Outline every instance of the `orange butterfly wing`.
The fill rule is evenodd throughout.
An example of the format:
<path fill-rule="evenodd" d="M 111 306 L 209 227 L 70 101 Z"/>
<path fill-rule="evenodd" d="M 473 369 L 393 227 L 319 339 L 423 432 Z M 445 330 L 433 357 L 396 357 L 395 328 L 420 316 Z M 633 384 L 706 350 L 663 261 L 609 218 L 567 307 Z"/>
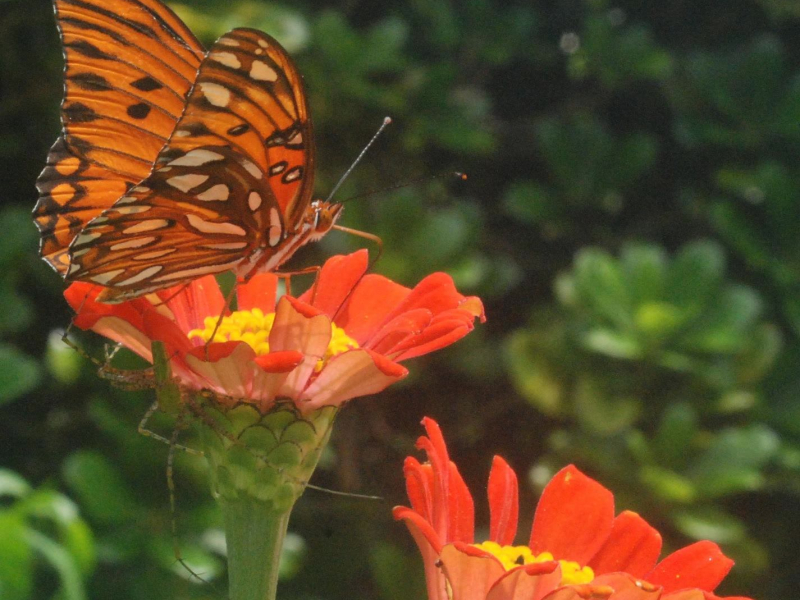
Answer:
<path fill-rule="evenodd" d="M 65 275 L 70 263 L 67 248 L 87 222 L 112 205 L 132 185 L 148 175 L 157 156 L 183 111 L 186 96 L 194 82 L 204 51 L 201 44 L 171 10 L 156 0 L 56 0 L 55 9 L 65 55 L 65 94 L 62 106 L 63 132 L 51 149 L 45 168 L 36 183 L 40 196 L 34 210 L 34 220 L 41 233 L 41 255 L 56 270 Z"/>
<path fill-rule="evenodd" d="M 217 40 L 203 62 L 185 109 L 167 145 L 159 153 L 153 173 L 86 226 L 70 247 L 73 262 L 67 274 L 67 280 L 88 280 L 109 287 L 105 301 L 122 300 L 189 280 L 201 275 L 235 269 L 247 271 L 257 265 L 269 270 L 278 266 L 309 238 L 315 228 L 305 217 L 313 187 L 313 133 L 300 76 L 287 54 L 272 37 L 254 30 L 236 29 Z"/>

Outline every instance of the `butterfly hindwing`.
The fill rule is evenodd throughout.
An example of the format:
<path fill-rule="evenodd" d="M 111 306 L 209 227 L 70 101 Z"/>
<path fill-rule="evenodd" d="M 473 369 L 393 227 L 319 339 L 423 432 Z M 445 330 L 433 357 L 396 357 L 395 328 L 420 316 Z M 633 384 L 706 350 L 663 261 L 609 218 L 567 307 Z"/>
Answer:
<path fill-rule="evenodd" d="M 153 172 L 83 229 L 70 248 L 73 262 L 66 279 L 88 280 L 110 288 L 105 300 L 118 300 L 183 282 L 197 276 L 234 269 L 241 264 L 255 265 L 263 255 L 265 268 L 274 268 L 305 240 L 305 234 L 295 236 L 311 196 L 313 139 L 305 100 L 298 75 L 286 53 L 267 34 L 240 28 L 220 38 L 204 59 L 184 111 L 170 139 L 158 155 Z"/>
<path fill-rule="evenodd" d="M 55 0 L 55 10 L 65 54 L 65 94 L 62 106 L 63 133 L 51 149 L 46 166 L 36 183 L 40 196 L 34 211 L 34 218 L 42 236 L 41 254 L 46 261 L 63 275 L 69 267 L 67 247 L 88 221 L 113 204 L 129 187 L 147 176 L 158 153 L 170 135 L 184 108 L 186 95 L 191 88 L 204 52 L 201 45 L 171 10 L 156 0 Z"/>

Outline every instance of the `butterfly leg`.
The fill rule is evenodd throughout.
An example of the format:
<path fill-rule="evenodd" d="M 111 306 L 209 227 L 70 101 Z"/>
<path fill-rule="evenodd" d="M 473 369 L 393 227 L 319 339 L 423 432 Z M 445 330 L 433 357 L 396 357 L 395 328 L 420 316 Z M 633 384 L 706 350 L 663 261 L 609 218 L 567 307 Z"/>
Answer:
<path fill-rule="evenodd" d="M 369 268 L 373 267 L 378 261 L 382 255 L 383 251 L 383 241 L 379 236 L 366 232 L 335 224 L 331 227 L 333 229 L 371 241 L 377 245 L 377 252 L 374 258 L 369 262 Z"/>
<path fill-rule="evenodd" d="M 314 282 L 312 286 L 312 296 L 311 303 L 313 303 L 316 297 L 316 293 L 318 277 L 321 267 L 319 266 L 313 266 L 297 270 L 284 272 L 274 271 L 275 275 L 284 280 L 285 289 L 285 293 L 290 296 L 292 295 L 291 290 L 291 276 L 302 275 L 313 273 L 315 274 Z"/>

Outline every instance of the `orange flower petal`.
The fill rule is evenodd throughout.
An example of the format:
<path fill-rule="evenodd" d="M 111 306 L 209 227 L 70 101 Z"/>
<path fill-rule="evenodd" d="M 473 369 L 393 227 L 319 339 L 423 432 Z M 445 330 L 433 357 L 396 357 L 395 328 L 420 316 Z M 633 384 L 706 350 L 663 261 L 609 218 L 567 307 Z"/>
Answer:
<path fill-rule="evenodd" d="M 610 534 L 604 545 L 588 564 L 597 575 L 613 572 L 623 571 L 635 577 L 642 578 L 654 568 L 661 551 L 662 542 L 660 534 L 635 512 L 625 511 L 615 518 Z"/>
<path fill-rule="evenodd" d="M 297 351 L 279 351 L 277 352 L 271 352 L 265 355 L 258 356 L 253 360 L 263 371 L 270 373 L 287 373 L 291 371 L 303 361 L 304 357 L 302 353 Z"/>
<path fill-rule="evenodd" d="M 251 278 L 248 282 L 238 284 L 237 291 L 237 306 L 238 310 L 250 310 L 257 308 L 261 310 L 266 314 L 273 312 L 275 307 L 277 291 L 278 277 L 271 273 L 259 273 Z"/>
<path fill-rule="evenodd" d="M 649 582 L 663 586 L 666 593 L 682 589 L 695 588 L 706 591 L 713 591 L 725 577 L 733 566 L 734 562 L 723 554 L 717 544 L 709 541 L 700 541 L 676 551 L 664 558 L 646 577 Z"/>
<path fill-rule="evenodd" d="M 336 319 L 337 325 L 345 329 L 350 337 L 354 339 L 362 346 L 372 347 L 372 342 L 377 332 L 381 329 L 403 299 L 409 295 L 410 289 L 394 282 L 382 276 L 374 274 L 368 274 L 361 279 L 339 312 Z M 426 314 L 431 313 L 426 308 Z"/>
<path fill-rule="evenodd" d="M 342 306 L 368 267 L 368 252 L 363 249 L 346 256 L 335 256 L 327 260 L 321 269 L 316 279 L 316 283 L 298 298 L 302 301 L 311 304 L 332 318 Z"/>
<path fill-rule="evenodd" d="M 529 546 L 535 555 L 546 551 L 562 560 L 568 560 L 586 564 L 603 545 L 610 534 L 614 517 L 614 501 L 612 493 L 597 482 L 583 474 L 571 464 L 557 473 L 545 488 L 537 507 Z"/>
<path fill-rule="evenodd" d="M 516 475 L 506 461 L 498 456 L 494 456 L 488 486 L 488 495 L 490 511 L 490 540 L 494 541 L 501 545 L 512 545 L 516 535 L 518 520 L 519 499 L 518 494 L 518 484 Z"/>
<path fill-rule="evenodd" d="M 159 292 L 158 296 L 172 312 L 173 320 L 181 331 L 186 332 L 204 327 L 204 319 L 209 316 L 218 317 L 222 314 L 224 300 L 214 276 L 209 275 L 194 280 L 187 285 L 185 284 Z"/>

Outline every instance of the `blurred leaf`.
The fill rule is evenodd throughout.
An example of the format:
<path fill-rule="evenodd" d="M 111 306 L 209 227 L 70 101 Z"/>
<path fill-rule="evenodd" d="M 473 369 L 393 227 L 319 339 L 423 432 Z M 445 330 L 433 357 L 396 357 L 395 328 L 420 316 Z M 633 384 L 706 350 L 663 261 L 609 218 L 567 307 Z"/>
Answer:
<path fill-rule="evenodd" d="M 779 448 L 779 438 L 772 430 L 763 425 L 752 425 L 745 428 L 724 430 L 715 436 L 711 444 L 703 454 L 693 462 L 688 473 L 702 495 L 711 498 L 741 491 L 748 491 L 759 489 L 765 482 L 761 469 L 774 459 Z"/>
<path fill-rule="evenodd" d="M 112 464 L 98 453 L 90 451 L 78 451 L 69 456 L 64 463 L 63 470 L 64 478 L 80 499 L 85 511 L 92 519 L 101 523 L 110 524 L 129 521 L 136 513 L 136 505 L 133 494 Z"/>
<path fill-rule="evenodd" d="M 741 521 L 724 511 L 713 507 L 701 506 L 683 510 L 676 513 L 675 520 L 681 532 L 696 540 L 711 540 L 721 544 L 729 544 L 738 542 L 746 538 L 746 530 Z"/>
<path fill-rule="evenodd" d="M 33 359 L 27 356 L 12 346 L 5 344 L 0 344 L 0 364 L 4 365 L 0 373 L 0 405 L 11 401 L 25 394 L 37 386 L 41 377 L 41 370 L 39 364 Z"/>
<path fill-rule="evenodd" d="M 0 596 L 5 600 L 29 600 L 33 585 L 33 559 L 31 546 L 27 542 L 27 529 L 20 515 L 7 510 L 0 510 L 0 530 L 2 534 L 0 538 Z"/>

